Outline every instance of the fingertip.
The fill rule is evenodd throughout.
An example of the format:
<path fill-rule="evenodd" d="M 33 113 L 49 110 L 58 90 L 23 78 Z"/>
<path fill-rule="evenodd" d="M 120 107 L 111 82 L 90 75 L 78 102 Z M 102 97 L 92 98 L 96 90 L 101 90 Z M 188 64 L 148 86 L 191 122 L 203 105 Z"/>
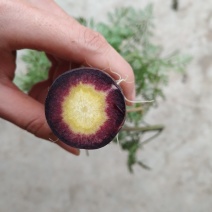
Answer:
<path fill-rule="evenodd" d="M 48 140 L 52 142 L 53 143 L 57 144 L 57 145 L 65 150 L 70 153 L 74 154 L 75 156 L 79 156 L 80 154 L 80 150 L 76 148 L 70 146 L 66 144 L 60 140 L 52 133 L 50 133 L 50 136 Z"/>
<path fill-rule="evenodd" d="M 130 106 L 133 105 L 134 100 L 135 102 L 136 94 L 135 85 L 134 80 L 132 83 L 132 80 L 129 84 L 129 82 L 124 82 L 122 86 L 126 102 L 126 104 Z"/>
<path fill-rule="evenodd" d="M 80 154 L 80 150 L 76 148 L 70 146 L 66 144 L 59 140 L 55 143 L 64 149 L 65 150 L 69 152 L 70 153 L 74 154 L 75 156 L 79 156 Z"/>
<path fill-rule="evenodd" d="M 136 100 L 135 99 L 136 93 L 135 88 L 134 86 L 131 96 L 132 101 Z"/>

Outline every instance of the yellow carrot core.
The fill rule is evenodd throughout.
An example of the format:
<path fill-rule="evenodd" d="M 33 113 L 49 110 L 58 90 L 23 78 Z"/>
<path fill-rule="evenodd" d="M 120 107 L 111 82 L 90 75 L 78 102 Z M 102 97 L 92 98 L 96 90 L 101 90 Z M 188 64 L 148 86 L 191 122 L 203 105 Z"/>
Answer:
<path fill-rule="evenodd" d="M 96 90 L 94 86 L 90 84 L 80 83 L 73 87 L 73 85 L 69 91 L 69 93 L 64 99 L 62 106 L 62 116 L 63 120 L 69 127 L 73 132 L 86 135 L 90 135 L 96 133 L 105 122 L 108 118 L 106 112 L 107 103 L 106 102 L 106 92 Z"/>

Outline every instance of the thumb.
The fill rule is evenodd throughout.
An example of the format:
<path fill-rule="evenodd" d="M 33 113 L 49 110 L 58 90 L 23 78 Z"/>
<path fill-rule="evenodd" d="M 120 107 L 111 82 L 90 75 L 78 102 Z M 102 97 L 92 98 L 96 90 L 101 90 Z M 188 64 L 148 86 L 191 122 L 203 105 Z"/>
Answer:
<path fill-rule="evenodd" d="M 27 95 L 23 93 L 10 82 L 0 83 L 0 89 L 1 93 L 0 98 L 0 117 L 11 122 L 20 127 L 24 129 L 38 137 L 48 140 L 56 140 L 56 137 L 54 136 L 47 123 L 45 117 L 43 105 Z M 58 141 L 57 144 L 66 150 L 76 155 L 79 155 L 79 150 L 64 144 L 60 141 Z"/>
<path fill-rule="evenodd" d="M 15 87 L 12 83 L 9 82 L 4 84 L 0 84 L 1 95 L 0 96 L 0 116 L 5 119 L 13 123 L 35 135 L 38 137 L 46 139 L 51 138 L 51 131 L 46 123 L 43 105 L 27 95 L 23 93 Z"/>

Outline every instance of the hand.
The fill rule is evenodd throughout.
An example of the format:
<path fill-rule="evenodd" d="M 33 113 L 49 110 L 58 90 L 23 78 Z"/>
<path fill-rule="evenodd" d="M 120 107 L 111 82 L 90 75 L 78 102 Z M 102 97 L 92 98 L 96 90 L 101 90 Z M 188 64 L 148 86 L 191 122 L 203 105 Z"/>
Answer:
<path fill-rule="evenodd" d="M 123 78 L 127 78 L 130 83 L 122 82 L 121 85 L 124 93 L 127 99 L 134 99 L 134 77 L 133 72 L 130 66 L 106 41 L 100 34 L 89 29 L 81 25 L 75 20 L 64 12 L 61 8 L 57 6 L 53 0 L 1 0 L 0 3 L 0 92 L 0 117 L 1 117 L 28 131 L 38 137 L 48 140 L 57 140 L 50 129 L 46 121 L 44 111 L 44 102 L 48 88 L 56 77 L 65 71 L 77 66 L 82 65 L 95 67 L 106 71 L 116 79 L 117 75 L 111 72 L 111 70 L 119 75 Z M 24 48 L 45 51 L 51 62 L 52 66 L 49 72 L 49 76 L 48 80 L 39 83 L 34 86 L 28 95 L 23 93 L 13 84 L 14 72 L 16 68 L 16 50 Z M 67 145 L 58 140 L 57 144 L 71 153 L 78 155 L 80 151 Z"/>

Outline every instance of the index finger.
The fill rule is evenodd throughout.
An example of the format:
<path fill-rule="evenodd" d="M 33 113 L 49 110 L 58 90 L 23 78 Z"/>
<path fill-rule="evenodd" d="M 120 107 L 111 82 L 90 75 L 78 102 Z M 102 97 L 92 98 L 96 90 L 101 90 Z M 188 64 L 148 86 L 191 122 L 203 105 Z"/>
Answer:
<path fill-rule="evenodd" d="M 94 67 L 104 70 L 117 79 L 119 74 L 122 79 L 127 77 L 127 81 L 120 84 L 127 99 L 134 100 L 134 92 L 135 88 L 133 71 L 131 67 L 112 46 L 110 46 L 103 36 L 97 32 L 96 32 L 81 25 L 72 18 L 64 18 L 50 13 L 43 10 L 39 10 L 19 2 L 14 4 L 7 0 L 7 13 L 6 18 L 4 15 L 4 26 L 3 37 L 5 37 L 9 43 L 11 50 L 17 49 L 28 48 L 42 50 L 66 60 L 74 61 L 79 63 L 86 64 L 86 63 Z M 20 4 L 17 8 L 16 4 Z M 3 12 L 0 16 L 2 16 Z"/>

